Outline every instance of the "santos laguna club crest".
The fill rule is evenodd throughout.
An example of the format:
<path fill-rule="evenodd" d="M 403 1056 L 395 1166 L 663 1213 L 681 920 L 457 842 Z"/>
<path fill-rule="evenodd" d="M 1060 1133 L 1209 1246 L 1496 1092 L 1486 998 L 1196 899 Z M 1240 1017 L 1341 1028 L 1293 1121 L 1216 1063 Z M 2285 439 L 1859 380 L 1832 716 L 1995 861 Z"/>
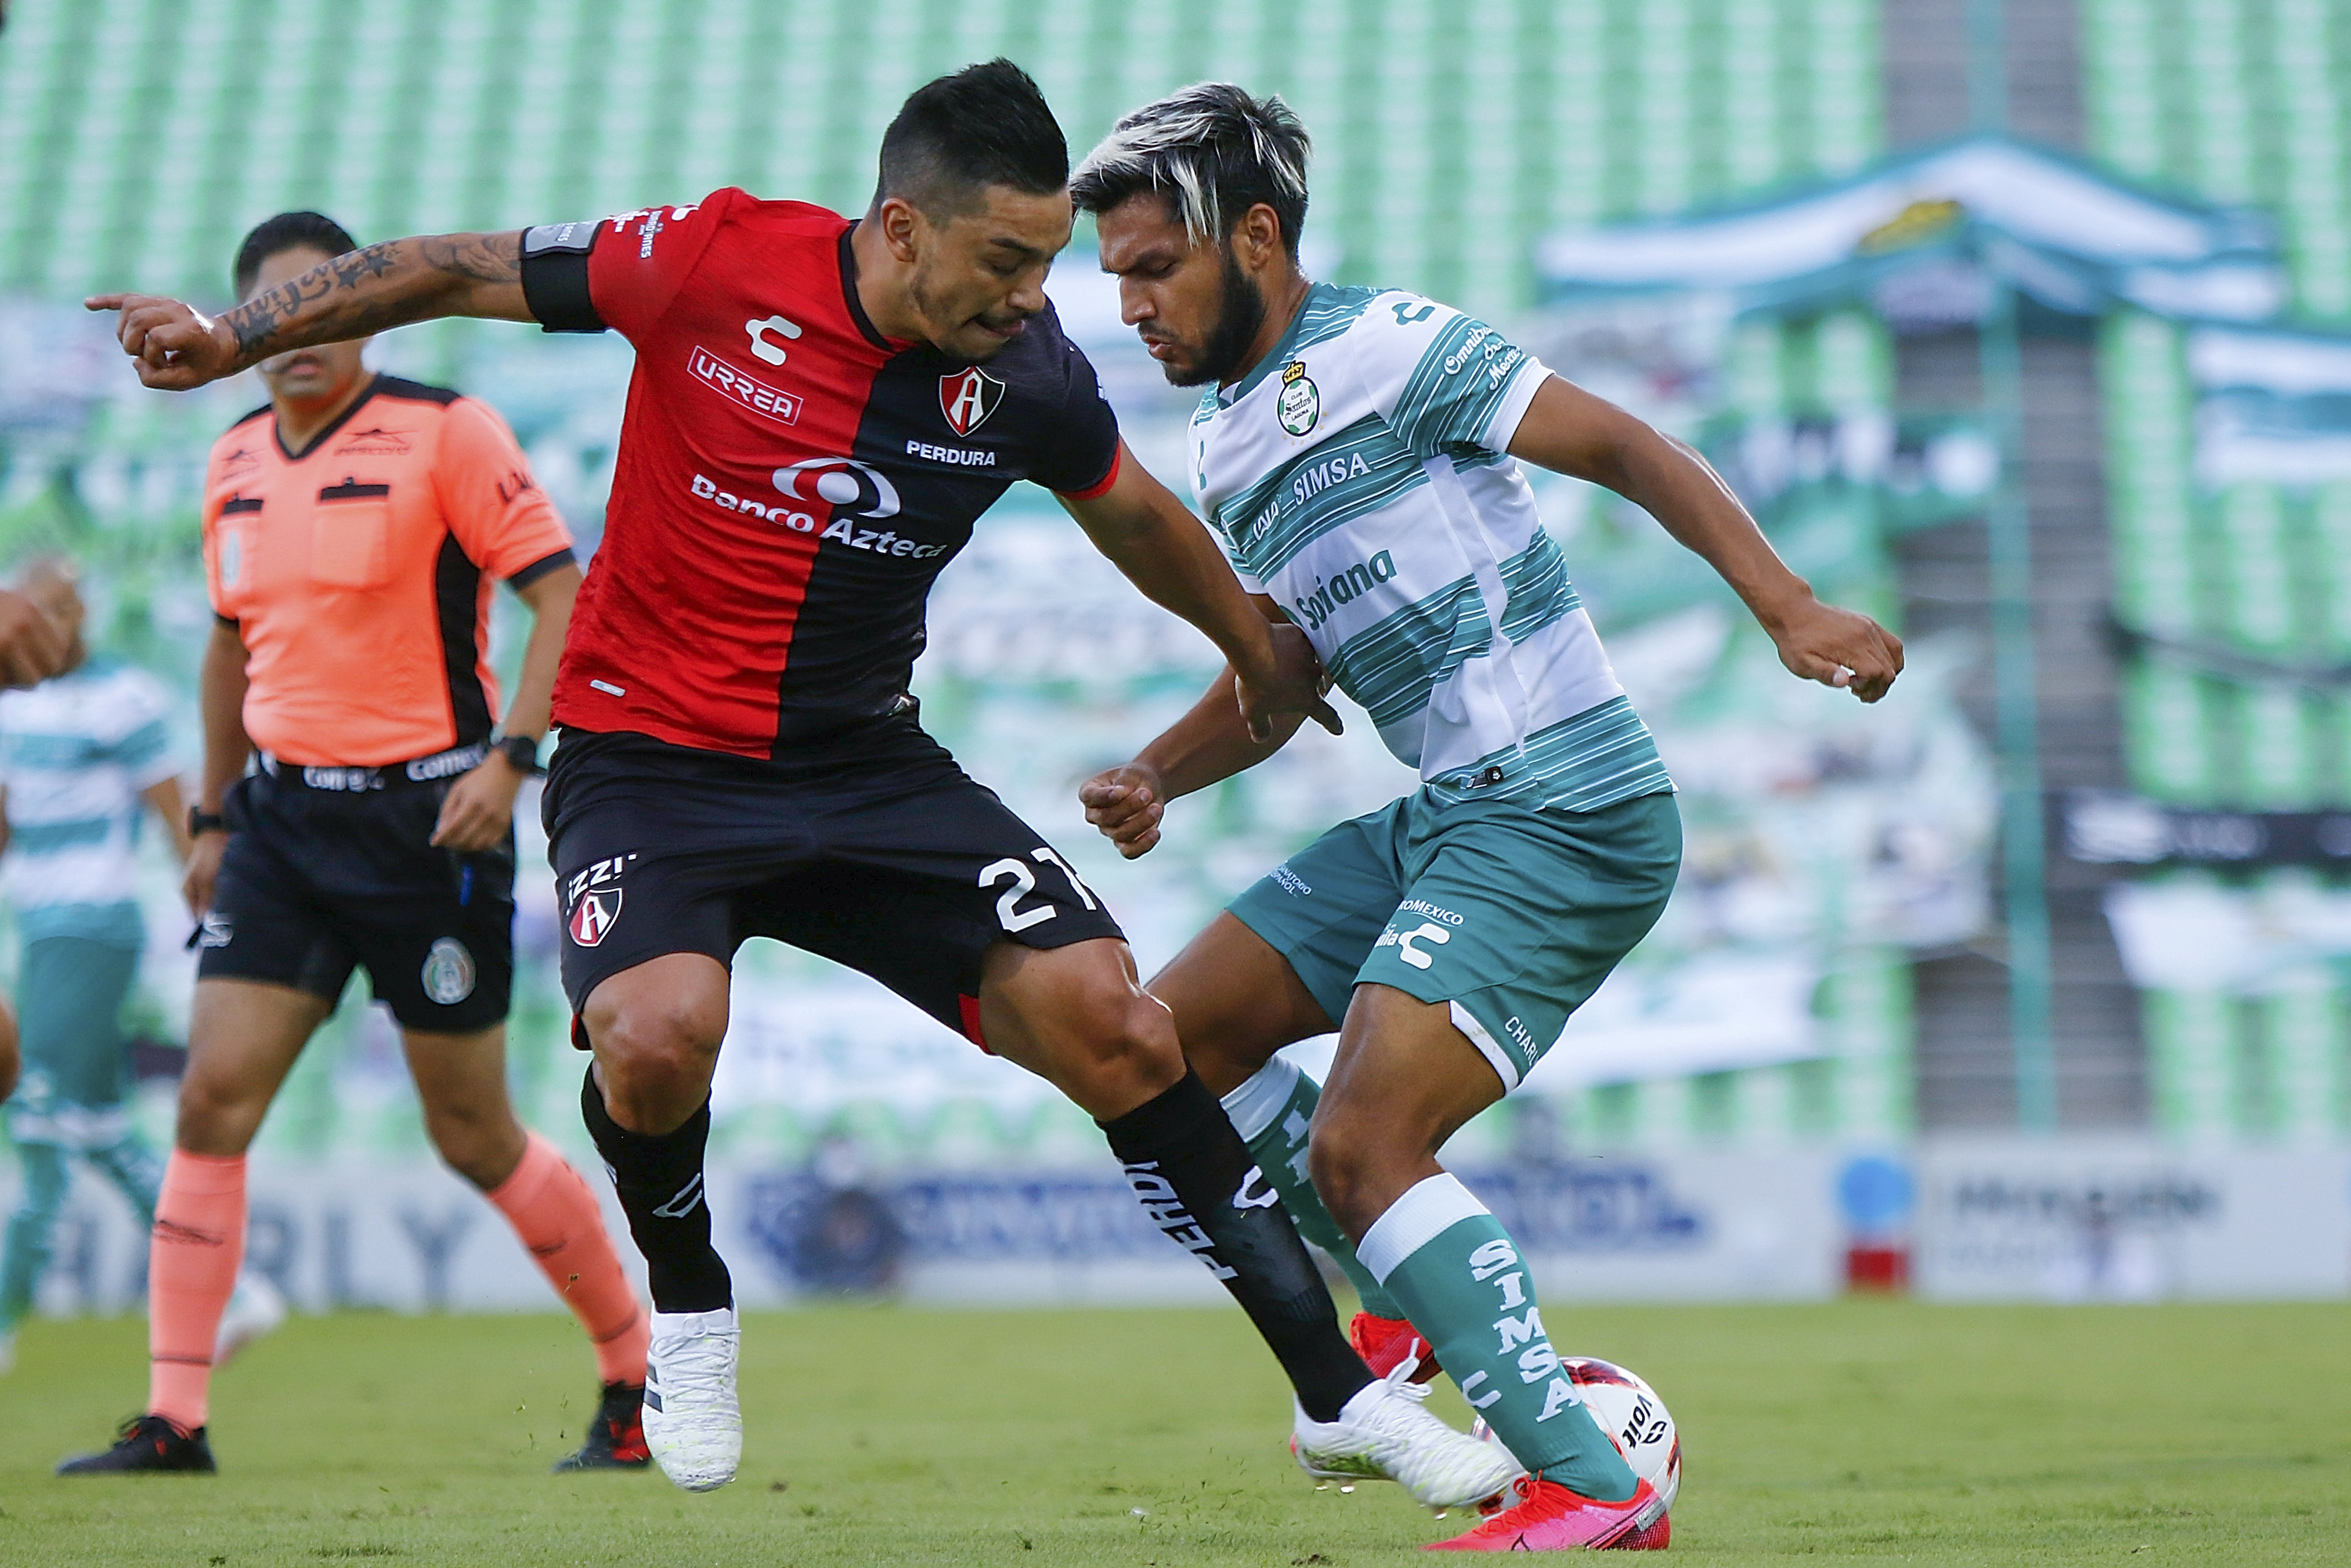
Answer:
<path fill-rule="evenodd" d="M 1283 429 L 1293 436 L 1301 437 L 1309 434 L 1319 421 L 1320 408 L 1319 392 L 1314 382 L 1309 377 L 1303 361 L 1294 360 L 1282 368 L 1277 408 L 1279 421 Z"/>
<path fill-rule="evenodd" d="M 599 945 L 617 919 L 622 903 L 623 890 L 616 886 L 585 893 L 578 900 L 569 924 L 569 935 L 577 946 L 589 948 Z"/>
<path fill-rule="evenodd" d="M 946 422 L 958 436 L 967 436 L 987 420 L 998 408 L 1006 391 L 1006 383 L 977 366 L 940 377 L 940 402 Z"/>

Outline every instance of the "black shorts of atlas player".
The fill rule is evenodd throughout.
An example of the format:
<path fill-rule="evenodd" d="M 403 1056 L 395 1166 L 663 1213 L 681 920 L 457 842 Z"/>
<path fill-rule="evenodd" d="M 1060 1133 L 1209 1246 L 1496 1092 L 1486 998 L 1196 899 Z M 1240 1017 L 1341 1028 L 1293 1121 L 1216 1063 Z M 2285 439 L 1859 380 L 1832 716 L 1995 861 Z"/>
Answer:
<path fill-rule="evenodd" d="M 981 1047 L 977 998 L 986 952 L 999 940 L 1042 949 L 1123 934 L 1099 899 L 1060 855 L 921 728 L 912 698 L 895 711 L 793 745 L 772 761 L 679 746 L 633 733 L 562 732 L 542 803 L 563 917 L 561 977 L 576 1017 L 604 978 L 665 955 L 699 952 L 726 966 L 747 937 L 768 936 L 861 970 Z M 574 1044 L 586 1048 L 585 1029 L 575 1023 Z"/>
<path fill-rule="evenodd" d="M 226 795 L 224 815 L 230 830 L 211 907 L 198 927 L 199 979 L 235 978 L 291 987 L 333 1003 L 358 966 L 367 968 L 373 992 L 404 1030 L 460 1035 L 488 1029 L 506 1019 L 511 997 L 514 856 L 511 834 L 502 850 L 464 854 L 431 845 L 440 807 L 464 757 L 452 753 L 413 767 L 427 777 L 413 780 L 401 768 L 313 768 L 280 763 L 242 779 Z"/>

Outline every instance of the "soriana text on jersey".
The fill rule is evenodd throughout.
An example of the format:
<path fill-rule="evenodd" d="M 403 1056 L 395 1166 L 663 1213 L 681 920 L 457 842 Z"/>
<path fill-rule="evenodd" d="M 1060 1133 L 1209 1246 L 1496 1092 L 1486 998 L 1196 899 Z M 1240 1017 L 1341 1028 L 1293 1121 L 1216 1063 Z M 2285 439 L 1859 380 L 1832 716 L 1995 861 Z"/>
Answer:
<path fill-rule="evenodd" d="M 637 350 L 604 531 L 576 610 L 555 696 L 557 723 L 590 730 L 639 732 L 678 744 L 756 757 L 898 705 L 924 642 L 924 605 L 937 571 L 968 541 L 975 520 L 1016 480 L 1029 479 L 1064 495 L 1097 495 L 1116 476 L 1116 423 L 1088 363 L 1048 308 L 983 365 L 879 334 L 858 302 L 851 221 L 811 204 L 758 201 L 730 188 L 696 203 L 528 231 L 523 281 L 535 315 L 551 330 L 620 330 Z"/>

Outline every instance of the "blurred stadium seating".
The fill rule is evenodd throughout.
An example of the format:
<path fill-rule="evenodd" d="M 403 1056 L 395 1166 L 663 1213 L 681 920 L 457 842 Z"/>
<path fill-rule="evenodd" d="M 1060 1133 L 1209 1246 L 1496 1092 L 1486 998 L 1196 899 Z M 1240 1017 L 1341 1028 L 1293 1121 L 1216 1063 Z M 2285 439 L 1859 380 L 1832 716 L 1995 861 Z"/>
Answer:
<path fill-rule="evenodd" d="M 1959 17 L 1961 0 L 16 0 L 0 39 L 0 552 L 64 527 L 112 571 L 118 642 L 182 679 L 192 627 L 193 465 L 235 402 L 88 392 L 111 361 L 50 386 L 47 359 L 85 353 L 64 312 L 85 291 L 134 286 L 223 301 L 228 251 L 251 222 L 289 205 L 331 212 L 361 237 L 571 218 L 695 196 L 720 183 L 860 209 L 882 125 L 911 86 L 967 60 L 1004 52 L 1035 72 L 1081 150 L 1123 109 L 1181 82 L 1222 75 L 1288 96 L 1318 138 L 1308 260 L 1320 276 L 1420 288 L 1506 322 L 1559 366 L 1708 445 L 1816 583 L 1886 613 L 1939 613 L 1917 541 L 1980 507 L 1983 429 L 1971 382 L 1918 375 L 1922 350 L 1867 308 L 1659 317 L 1567 310 L 1539 284 L 1539 242 L 1825 187 L 1964 121 L 1919 131 L 1896 29 Z M 1917 1132 L 2012 1124 L 1983 737 L 1961 722 L 1982 644 L 1921 640 L 1908 716 L 1849 727 L 1787 684 L 1715 588 L 1607 503 L 1561 484 L 1542 502 L 1685 787 L 1692 850 L 1684 891 L 1622 1008 L 1580 1022 L 1627 1040 L 1710 985 L 1803 1033 L 1690 1071 L 1590 1073 L 1472 1129 L 1470 1158 L 1546 1160 L 1564 1147 L 1680 1151 L 1900 1150 Z M 2196 319 L 2118 308 L 2034 340 L 2026 399 L 2072 400 L 2027 439 L 2027 486 L 2044 483 L 2032 442 L 2074 444 L 2033 526 L 2067 531 L 2043 587 L 2130 633 L 2114 647 L 2088 620 L 2043 655 L 2105 706 L 2112 786 L 2181 809 L 2317 813 L 2351 800 L 2351 466 L 2291 475 L 2215 459 L 2214 431 L 2351 443 L 2351 374 L 2290 396 L 2229 382 Z M 2212 869 L 2160 859 L 2072 889 L 2113 975 L 2077 1006 L 2116 1006 L 2098 1041 L 2060 1045 L 2061 1106 L 2069 1125 L 2158 1129 L 2192 1146 L 2338 1148 L 2351 1136 L 2351 927 L 2339 863 Z M 2011 61 L 2017 82 L 2063 76 L 2064 112 L 2014 117 L 2107 177 L 2199 206 L 2249 207 L 2289 269 L 2290 309 L 2260 326 L 2292 353 L 2351 351 L 2351 15 L 2344 0 L 2011 0 L 2015 34 L 2070 16 L 2063 60 Z M 1068 774 L 1148 722 L 1197 672 L 1122 598 L 1054 553 L 1061 518 L 1016 497 L 941 591 L 925 713 L 1022 810 L 1063 810 Z M 863 996 L 810 1010 L 812 969 L 749 962 L 750 986 L 791 987 L 799 1011 L 746 1001 L 745 1111 L 720 1137 L 741 1161 L 788 1165 L 838 1134 L 891 1164 L 1065 1166 L 1099 1156 L 1081 1117 L 977 1087 L 955 1065 L 921 1105 L 885 1111 L 852 1092 L 878 1061 L 904 1083 L 935 1070 Z M 457 382 L 499 403 L 571 516 L 592 532 L 625 353 L 465 322 L 406 331 L 381 350 L 405 372 Z M 1395 783 L 1375 749 L 1296 759 L 1199 803 L 1197 845 L 1103 874 L 1149 958 L 1353 795 Z M 282 1152 L 421 1150 L 394 1062 L 354 1008 L 303 1064 L 268 1134 Z M 2111 883 L 2197 946 L 2243 937 L 2238 968 L 2123 977 L 2099 902 Z M 567 1126 L 572 1068 L 543 962 L 523 987 L 517 1063 L 526 1102 Z M 1066 306 L 1148 456 L 1175 410 L 1106 319 Z M 1102 648 L 1150 650 L 1124 686 L 1086 682 Z M 1934 965 L 1958 953 L 1996 988 L 1937 991 Z M 1039 581 L 1061 595 L 1051 619 L 1002 609 Z M 2085 735 L 2043 703 L 2043 744 L 2077 747 Z M 1929 1038 L 1952 1006 L 1974 1020 L 1958 1045 Z M 1056 287 L 1092 270 L 1082 233 Z M 1801 942 L 1756 939 L 1776 919 Z"/>

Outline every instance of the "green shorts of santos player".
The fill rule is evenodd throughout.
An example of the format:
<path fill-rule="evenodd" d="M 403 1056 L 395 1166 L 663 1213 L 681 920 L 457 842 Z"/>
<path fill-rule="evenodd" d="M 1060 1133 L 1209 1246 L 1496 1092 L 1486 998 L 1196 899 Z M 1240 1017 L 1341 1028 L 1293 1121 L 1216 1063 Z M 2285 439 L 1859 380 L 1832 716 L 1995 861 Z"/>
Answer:
<path fill-rule="evenodd" d="M 1560 1036 L 1568 1018 L 1657 921 L 1675 883 L 1682 847 L 1679 817 L 1670 792 L 1637 797 L 1589 811 L 1557 810 L 1505 800 L 1442 800 L 1426 786 L 1389 805 L 1333 828 L 1236 899 L 1229 911 L 1281 955 L 1331 1019 L 1344 1019 L 1355 984 L 1373 981 L 1448 1009 L 1453 1022 L 1493 1066 L 1506 1091 L 1514 1090 Z"/>

